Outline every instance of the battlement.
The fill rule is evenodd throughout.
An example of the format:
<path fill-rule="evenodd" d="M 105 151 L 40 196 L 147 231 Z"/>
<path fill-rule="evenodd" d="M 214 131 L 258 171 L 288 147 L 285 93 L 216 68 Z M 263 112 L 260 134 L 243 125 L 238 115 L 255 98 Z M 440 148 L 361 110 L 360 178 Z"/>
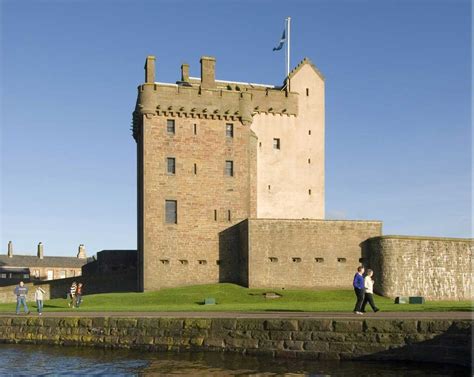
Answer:
<path fill-rule="evenodd" d="M 138 87 L 138 95 L 133 124 L 134 137 L 136 138 L 139 128 L 140 116 L 144 115 L 148 116 L 157 115 L 199 118 L 220 119 L 232 121 L 240 121 L 246 125 L 252 124 L 252 115 L 262 113 L 279 115 L 294 116 L 298 115 L 298 93 L 288 91 L 286 87 L 276 87 L 268 85 L 215 80 L 215 57 L 201 57 L 201 78 L 189 77 L 189 65 L 184 63 L 181 67 L 181 80 L 176 82 L 176 84 L 155 82 L 155 57 L 149 56 L 146 61 L 145 68 L 145 83 Z"/>

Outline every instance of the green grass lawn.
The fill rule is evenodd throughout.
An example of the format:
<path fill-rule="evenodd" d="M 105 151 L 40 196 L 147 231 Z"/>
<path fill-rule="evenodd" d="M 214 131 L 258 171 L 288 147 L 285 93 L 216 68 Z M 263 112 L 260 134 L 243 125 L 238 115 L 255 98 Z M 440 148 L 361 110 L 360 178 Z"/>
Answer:
<path fill-rule="evenodd" d="M 352 290 L 292 290 L 270 289 L 248 289 L 232 284 L 214 284 L 167 289 L 144 293 L 115 293 L 90 295 L 84 296 L 81 308 L 77 309 L 68 309 L 68 299 L 55 299 L 46 301 L 44 311 L 187 311 L 290 311 L 301 312 L 306 311 L 323 312 L 327 311 L 346 312 L 352 311 L 355 301 L 355 296 Z M 392 299 L 376 296 L 375 301 L 377 306 L 384 311 L 473 311 L 471 301 L 444 301 L 428 302 L 423 305 L 400 305 L 394 304 Z M 16 304 L 0 304 L 0 312 L 14 312 Z M 264 299 L 263 292 L 275 292 L 283 296 L 277 299 Z M 218 305 L 202 305 L 205 297 L 212 297 L 216 299 Z M 35 303 L 30 303 L 30 310 L 35 309 Z"/>

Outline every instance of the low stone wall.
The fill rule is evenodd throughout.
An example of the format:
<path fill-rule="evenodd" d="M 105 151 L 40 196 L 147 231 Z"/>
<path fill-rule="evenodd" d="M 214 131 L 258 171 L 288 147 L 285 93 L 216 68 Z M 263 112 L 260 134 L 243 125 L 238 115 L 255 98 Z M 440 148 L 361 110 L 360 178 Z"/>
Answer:
<path fill-rule="evenodd" d="M 137 277 L 136 273 L 131 272 L 124 274 L 103 274 L 96 276 L 83 276 L 71 278 L 26 283 L 25 285 L 30 289 L 27 298 L 27 302 L 34 301 L 34 292 L 37 285 L 45 290 L 44 299 L 47 300 L 57 298 L 65 298 L 73 281 L 84 283 L 84 295 L 101 293 L 122 292 L 133 292 L 137 291 Z M 0 287 L 0 303 L 9 303 L 16 302 L 16 297 L 13 293 L 16 285 Z"/>
<path fill-rule="evenodd" d="M 366 257 L 367 253 L 365 241 L 369 238 L 382 235 L 382 223 L 378 221 L 315 220 L 303 219 L 292 220 L 284 219 L 248 219 L 248 247 L 243 252 L 242 261 L 247 263 L 248 273 L 248 286 L 252 288 L 319 288 L 323 287 L 344 288 L 351 288 L 353 279 L 356 269 Z"/>
<path fill-rule="evenodd" d="M 472 272 L 474 243 L 472 239 L 441 238 L 435 237 L 387 236 L 382 236 L 369 239 L 370 258 L 369 265 L 374 270 L 375 282 L 374 290 L 378 293 L 387 297 L 406 296 L 423 296 L 430 300 L 469 300 L 474 298 L 472 287 L 474 280 L 474 272 Z"/>
<path fill-rule="evenodd" d="M 169 318 L 115 318 L 99 317 L 95 318 L 23 317 L 0 317 L 0 343 L 21 343 L 92 346 L 111 348 L 135 348 L 153 351 L 178 350 L 190 350 L 231 351 L 249 354 L 264 354 L 278 357 L 305 358 L 319 360 L 359 360 L 402 360 L 456 364 L 467 366 L 471 364 L 471 342 L 472 320 L 410 320 L 372 319 L 337 320 L 323 319 L 227 319 L 219 318 L 197 319 Z"/>

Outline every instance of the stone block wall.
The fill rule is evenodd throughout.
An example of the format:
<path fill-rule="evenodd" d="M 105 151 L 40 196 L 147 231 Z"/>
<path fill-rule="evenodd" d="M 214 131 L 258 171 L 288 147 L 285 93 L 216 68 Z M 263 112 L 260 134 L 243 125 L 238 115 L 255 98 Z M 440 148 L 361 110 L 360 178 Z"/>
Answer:
<path fill-rule="evenodd" d="M 370 250 L 370 258 L 369 265 L 374 270 L 375 282 L 374 288 L 377 293 L 388 297 L 405 296 L 422 296 L 430 300 L 469 300 L 473 298 L 473 292 L 472 285 L 474 281 L 473 264 L 473 251 L 474 243 L 472 239 L 396 236 L 383 236 L 374 238 L 368 241 Z"/>
<path fill-rule="evenodd" d="M 30 302 L 34 301 L 34 293 L 37 286 L 39 286 L 45 290 L 44 300 L 59 298 L 66 299 L 66 295 L 73 281 L 84 283 L 84 295 L 101 293 L 124 292 L 137 292 L 137 271 L 123 274 L 116 273 L 114 274 L 103 274 L 95 276 L 83 276 L 79 277 L 37 282 L 29 282 L 25 284 L 29 290 L 27 301 Z M 16 285 L 4 286 L 0 288 L 0 303 L 11 303 L 16 302 L 16 296 L 12 293 Z"/>
<path fill-rule="evenodd" d="M 0 317 L 0 343 L 17 343 L 91 346 L 109 348 L 131 348 L 155 351 L 199 350 L 239 352 L 249 354 L 262 354 L 276 357 L 305 358 L 315 360 L 403 360 L 454 364 L 471 366 L 472 320 L 444 320 L 336 319 L 308 319 L 192 318 L 122 318 L 118 317 L 74 318 L 47 317 L 41 318 L 13 317 Z"/>
<path fill-rule="evenodd" d="M 254 288 L 260 287 L 295 288 L 314 288 L 325 287 L 352 288 L 352 282 L 356 269 L 360 265 L 367 253 L 365 240 L 382 234 L 382 223 L 377 221 L 337 221 L 315 220 L 248 219 L 248 260 L 242 257 L 243 263 L 247 263 L 248 273 L 248 286 Z"/>
<path fill-rule="evenodd" d="M 256 184 L 251 180 L 255 179 L 256 163 L 256 139 L 250 128 L 239 121 L 227 121 L 223 119 L 207 119 L 179 117 L 175 114 L 167 116 L 144 116 L 138 161 L 139 187 L 139 259 L 142 290 L 155 290 L 165 287 L 213 283 L 236 280 L 234 276 L 222 276 L 221 264 L 231 265 L 237 254 L 229 254 L 229 247 L 220 245 L 220 233 L 256 213 Z M 177 200 L 177 224 L 170 224 L 165 221 L 165 200 Z M 175 158 L 176 168 L 174 175 L 167 173 L 167 158 Z M 233 161 L 233 176 L 225 174 L 226 161 Z M 175 133 L 167 132 L 167 119 L 175 121 Z M 233 137 L 226 136 L 226 123 L 233 123 Z"/>

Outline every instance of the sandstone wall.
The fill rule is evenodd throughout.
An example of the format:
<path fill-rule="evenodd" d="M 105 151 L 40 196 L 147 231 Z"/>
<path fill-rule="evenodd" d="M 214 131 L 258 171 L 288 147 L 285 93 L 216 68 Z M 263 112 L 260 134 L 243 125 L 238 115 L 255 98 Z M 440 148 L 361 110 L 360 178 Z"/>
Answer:
<path fill-rule="evenodd" d="M 375 292 L 388 297 L 405 296 L 422 296 L 431 300 L 468 300 L 473 298 L 472 285 L 474 281 L 473 266 L 473 241 L 469 239 L 437 238 L 398 236 L 382 236 L 370 240 L 370 267 L 374 270 L 375 278 Z"/>
<path fill-rule="evenodd" d="M 257 113 L 253 115 L 253 122 L 251 127 L 258 137 L 257 172 L 257 188 L 258 192 L 257 213 L 257 218 L 316 219 L 324 219 L 325 207 L 325 194 L 324 189 L 325 179 L 325 87 L 323 78 L 317 73 L 311 64 L 307 63 L 299 65 L 291 77 L 291 92 L 298 93 L 298 116 L 289 116 L 282 114 Z M 274 137 L 280 140 L 280 149 L 274 149 L 273 144 Z"/>
<path fill-rule="evenodd" d="M 139 263 L 142 269 L 143 290 L 154 290 L 166 287 L 234 281 L 236 277 L 223 274 L 222 266 L 231 268 L 238 253 L 230 253 L 234 249 L 220 243 L 220 233 L 256 213 L 255 177 L 256 161 L 256 139 L 250 128 L 239 121 L 233 122 L 233 137 L 226 137 L 226 120 L 190 118 L 172 116 L 144 116 L 139 152 L 139 211 Z M 177 200 L 177 224 L 165 223 L 165 200 Z M 166 161 L 168 157 L 176 158 L 176 174 L 167 174 Z M 227 176 L 225 170 L 226 160 L 233 161 L 234 176 Z M 167 133 L 167 119 L 175 120 L 175 134 Z"/>
<path fill-rule="evenodd" d="M 36 282 L 29 282 L 24 284 L 30 289 L 26 300 L 33 303 L 35 290 L 38 285 L 45 290 L 44 300 L 59 298 L 66 299 L 66 295 L 73 281 L 84 283 L 84 295 L 101 293 L 124 292 L 133 292 L 137 291 L 137 275 L 135 271 L 134 273 L 118 274 L 103 274 L 96 276 L 85 276 L 70 278 Z M 0 303 L 11 303 L 16 302 L 16 296 L 12 293 L 16 285 L 0 287 Z"/>
<path fill-rule="evenodd" d="M 0 317 L 0 343 L 19 343 L 91 346 L 111 348 L 133 348 L 153 351 L 186 350 L 232 351 L 250 354 L 263 354 L 278 357 L 305 358 L 316 360 L 401 360 L 456 364 L 470 367 L 472 320 L 421 320 L 357 319 L 353 320 L 307 319 L 235 319 L 131 318 L 67 318 L 49 317 L 41 318 L 13 317 Z"/>
<path fill-rule="evenodd" d="M 377 221 L 336 221 L 312 220 L 252 219 L 248 219 L 248 286 L 253 288 L 259 287 L 312 288 L 331 287 L 352 288 L 352 280 L 357 268 L 366 256 L 367 251 L 365 241 L 369 238 L 381 235 L 382 231 L 382 223 Z"/>

